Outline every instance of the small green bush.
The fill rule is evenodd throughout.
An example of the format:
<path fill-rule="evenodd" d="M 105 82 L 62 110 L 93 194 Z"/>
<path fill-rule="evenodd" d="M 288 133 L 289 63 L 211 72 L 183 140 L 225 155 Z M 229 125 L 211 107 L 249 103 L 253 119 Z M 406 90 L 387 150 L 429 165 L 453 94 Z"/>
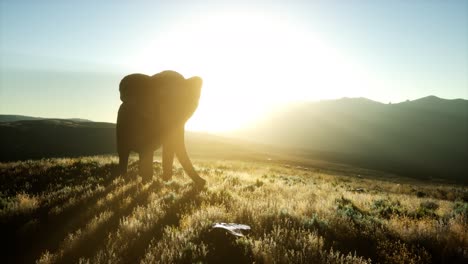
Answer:
<path fill-rule="evenodd" d="M 373 202 L 371 209 L 378 215 L 387 219 L 394 215 L 402 215 L 403 213 L 400 202 L 398 201 L 391 201 L 387 199 L 378 199 Z"/>
<path fill-rule="evenodd" d="M 439 205 L 434 202 L 430 201 L 423 201 L 425 202 L 421 202 L 419 207 L 414 214 L 415 217 L 418 218 L 425 218 L 423 217 L 436 218 L 437 216 L 437 214 L 435 212 L 436 209 L 438 209 Z"/>

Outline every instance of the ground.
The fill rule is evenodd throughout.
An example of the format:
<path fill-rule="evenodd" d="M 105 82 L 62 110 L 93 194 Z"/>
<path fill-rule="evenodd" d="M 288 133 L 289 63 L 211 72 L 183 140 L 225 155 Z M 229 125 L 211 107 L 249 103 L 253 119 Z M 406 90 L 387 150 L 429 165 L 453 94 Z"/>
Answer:
<path fill-rule="evenodd" d="M 468 256 L 468 191 L 466 187 L 386 176 L 377 172 L 364 174 L 352 169 L 335 171 L 311 166 L 294 166 L 285 162 L 202 159 L 195 160 L 195 166 L 208 183 L 204 189 L 195 188 L 180 167 L 176 167 L 174 179 L 166 183 L 160 180 L 161 170 L 160 163 L 154 162 L 155 177 L 145 184 L 138 175 L 135 163 L 130 166 L 130 174 L 125 178 L 115 175 L 117 158 L 110 156 L 0 163 L 0 213 L 3 263 L 247 263 L 466 263 Z M 245 237 L 237 238 L 215 232 L 210 228 L 215 222 L 238 223 L 251 226 L 251 230 Z"/>

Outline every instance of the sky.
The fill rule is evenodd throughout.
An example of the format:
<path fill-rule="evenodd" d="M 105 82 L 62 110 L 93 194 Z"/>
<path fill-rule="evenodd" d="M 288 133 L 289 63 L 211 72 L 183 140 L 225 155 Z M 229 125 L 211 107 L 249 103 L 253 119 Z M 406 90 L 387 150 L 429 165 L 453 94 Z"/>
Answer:
<path fill-rule="evenodd" d="M 178 1 L 58 1 L 46 0 L 42 1 L 0 0 L 0 114 L 16 114 L 46 117 L 71 118 L 84 118 L 96 121 L 115 122 L 118 108 L 120 104 L 118 86 L 124 75 L 137 72 L 151 74 L 170 69 L 178 71 L 188 78 L 195 75 L 202 76 L 204 83 L 199 108 L 187 125 L 187 129 L 203 131 L 221 131 L 234 129 L 254 121 L 279 104 L 295 101 L 312 101 L 350 97 L 364 97 L 385 103 L 412 100 L 430 95 L 449 99 L 460 98 L 468 99 L 468 1 L 397 0 L 389 1 L 344 0 L 340 1 Z"/>

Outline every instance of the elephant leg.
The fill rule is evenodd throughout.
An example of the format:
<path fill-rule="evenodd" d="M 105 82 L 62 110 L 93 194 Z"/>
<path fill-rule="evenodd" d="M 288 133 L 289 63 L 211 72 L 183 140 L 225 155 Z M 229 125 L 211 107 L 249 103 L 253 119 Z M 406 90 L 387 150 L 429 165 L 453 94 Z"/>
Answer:
<path fill-rule="evenodd" d="M 130 154 L 129 151 L 121 151 L 117 154 L 119 154 L 119 174 L 122 176 L 127 176 L 127 171 L 129 155 Z"/>
<path fill-rule="evenodd" d="M 145 151 L 139 153 L 139 173 L 140 175 L 143 179 L 143 181 L 149 181 L 152 179 L 153 173 L 152 160 L 153 162 L 153 151 Z"/>
<path fill-rule="evenodd" d="M 198 185 L 200 186 L 204 186 L 206 184 L 206 180 L 200 177 L 198 173 L 196 171 L 187 153 L 185 145 L 184 131 L 184 127 L 181 127 L 183 128 L 177 130 L 175 136 L 174 140 L 175 152 L 179 161 L 184 169 L 187 173 L 190 178 Z"/>
<path fill-rule="evenodd" d="M 162 157 L 163 174 L 162 179 L 165 181 L 169 181 L 172 177 L 172 172 L 174 156 L 175 155 L 174 151 L 174 147 L 171 141 L 167 141 L 167 142 L 163 144 Z"/>

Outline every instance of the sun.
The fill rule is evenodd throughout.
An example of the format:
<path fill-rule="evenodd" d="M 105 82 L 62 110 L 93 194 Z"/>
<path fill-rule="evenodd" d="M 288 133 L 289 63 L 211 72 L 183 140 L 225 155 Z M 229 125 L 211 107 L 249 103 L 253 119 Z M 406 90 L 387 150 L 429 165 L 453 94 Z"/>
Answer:
<path fill-rule="evenodd" d="M 342 89 L 350 89 L 357 94 L 363 86 L 363 74 L 358 71 L 359 67 L 350 63 L 312 30 L 282 18 L 270 14 L 225 12 L 205 17 L 201 20 L 192 20 L 182 21 L 157 34 L 157 37 L 149 42 L 146 50 L 142 50 L 133 64 L 135 70 L 149 74 L 162 70 L 174 69 L 189 77 L 195 75 L 201 76 L 204 81 L 199 107 L 187 125 L 187 129 L 192 130 L 215 132 L 233 130 L 252 123 L 277 104 L 297 100 L 314 100 L 346 96 Z"/>

